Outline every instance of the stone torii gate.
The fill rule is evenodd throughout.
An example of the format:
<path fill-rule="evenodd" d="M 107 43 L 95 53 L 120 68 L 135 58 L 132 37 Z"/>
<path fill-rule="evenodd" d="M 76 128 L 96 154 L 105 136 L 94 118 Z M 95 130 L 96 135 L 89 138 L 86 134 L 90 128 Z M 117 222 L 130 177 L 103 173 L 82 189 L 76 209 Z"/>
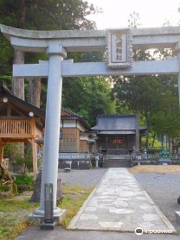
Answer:
<path fill-rule="evenodd" d="M 62 77 L 69 77 L 87 76 L 136 75 L 171 74 L 179 74 L 178 83 L 180 94 L 180 27 L 169 27 L 146 29 L 133 29 L 132 33 L 127 29 L 117 29 L 104 31 L 102 30 L 84 30 L 38 31 L 34 31 L 12 28 L 0 24 L 1 31 L 10 42 L 13 47 L 18 50 L 28 52 L 46 52 L 49 58 L 47 62 L 43 61 L 38 64 L 13 65 L 13 77 L 48 77 L 48 91 L 47 96 L 46 119 L 44 146 L 44 159 L 42 175 L 41 197 L 40 208 L 34 211 L 34 215 L 44 218 L 44 185 L 52 182 L 54 191 L 54 217 L 60 217 L 63 211 L 56 207 L 57 177 L 58 171 L 59 136 L 60 122 L 60 114 L 62 90 Z M 177 57 L 156 61 L 144 61 L 132 62 L 132 48 L 136 50 L 140 49 L 161 48 L 171 48 L 176 51 Z M 102 51 L 107 53 L 107 62 L 97 62 L 75 63 L 71 60 L 64 60 L 68 52 L 84 52 L 86 51 Z"/>

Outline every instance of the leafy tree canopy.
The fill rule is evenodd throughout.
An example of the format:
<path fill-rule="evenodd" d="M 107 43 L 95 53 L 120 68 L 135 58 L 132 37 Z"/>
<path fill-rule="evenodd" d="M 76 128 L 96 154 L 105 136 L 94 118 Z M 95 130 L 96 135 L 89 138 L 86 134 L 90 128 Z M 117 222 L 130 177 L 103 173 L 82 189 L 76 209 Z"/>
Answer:
<path fill-rule="evenodd" d="M 97 115 L 105 113 L 108 114 L 112 114 L 116 112 L 115 106 L 115 102 L 113 99 L 111 89 L 111 83 L 103 78 L 98 78 L 88 77 L 86 78 L 64 79 L 63 88 L 63 106 L 68 108 L 85 117 L 85 118 L 92 126 L 93 124 L 94 126 Z"/>

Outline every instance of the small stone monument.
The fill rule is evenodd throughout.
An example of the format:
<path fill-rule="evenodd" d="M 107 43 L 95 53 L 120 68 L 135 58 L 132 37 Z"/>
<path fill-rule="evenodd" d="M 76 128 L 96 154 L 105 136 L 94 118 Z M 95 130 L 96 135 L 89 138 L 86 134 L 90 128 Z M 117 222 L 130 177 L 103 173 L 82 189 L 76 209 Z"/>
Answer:
<path fill-rule="evenodd" d="M 41 186 L 41 179 L 42 171 L 40 171 L 37 176 L 36 180 L 34 181 L 33 188 L 34 189 L 33 192 L 32 196 L 30 200 L 30 201 L 35 202 L 40 202 L 40 198 Z M 59 177 L 57 180 L 57 201 L 61 201 L 62 197 L 62 191 L 61 180 Z"/>

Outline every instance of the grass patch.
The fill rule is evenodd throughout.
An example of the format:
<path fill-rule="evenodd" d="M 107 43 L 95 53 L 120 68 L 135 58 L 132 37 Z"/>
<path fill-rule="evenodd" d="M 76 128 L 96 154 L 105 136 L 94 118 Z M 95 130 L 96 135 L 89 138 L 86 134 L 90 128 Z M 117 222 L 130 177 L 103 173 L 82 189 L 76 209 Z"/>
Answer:
<path fill-rule="evenodd" d="M 0 213 L 1 211 L 0 218 L 0 240 L 12 240 L 16 238 L 26 227 L 30 225 L 27 220 L 27 215 L 33 211 L 37 206 L 38 208 L 38 204 L 30 202 L 26 199 L 27 200 L 21 200 L 5 199 L 1 199 L 0 204 Z"/>
<path fill-rule="evenodd" d="M 0 204 L 0 240 L 11 240 L 15 239 L 18 235 L 30 225 L 27 218 L 28 214 L 34 211 L 40 204 L 29 202 L 29 199 L 20 200 L 12 199 L 1 199 Z M 64 195 L 62 202 L 58 206 L 63 209 L 67 209 L 66 217 L 61 223 L 62 227 L 67 227 L 72 218 L 75 216 L 79 209 L 87 198 L 93 189 L 93 187 L 89 188 L 85 188 L 80 186 L 68 186 L 67 184 L 63 184 L 63 197 Z"/>
<path fill-rule="evenodd" d="M 11 212 L 22 210 L 27 210 L 25 209 L 29 210 L 33 209 L 38 205 L 35 203 L 29 202 L 29 200 L 25 199 L 27 200 L 22 200 L 6 199 L 1 199 L 0 204 L 0 212 L 9 213 L 13 213 Z"/>
<path fill-rule="evenodd" d="M 84 202 L 92 191 L 94 187 L 89 188 L 85 188 L 80 186 L 64 186 L 63 193 L 64 198 L 63 199 L 61 203 L 59 205 L 60 208 L 65 209 L 66 209 L 66 215 L 64 219 L 62 220 L 60 224 L 64 227 L 66 228 L 69 224 L 72 219 L 77 213 Z"/>
<path fill-rule="evenodd" d="M 29 224 L 26 220 L 26 222 L 22 222 L 17 224 L 18 223 L 14 224 L 8 224 L 7 228 L 6 226 L 5 228 L 3 222 L 2 224 L 0 219 L 0 221 L 0 225 L 1 223 L 0 230 L 0 239 L 3 240 L 13 240 L 24 230 L 29 226 Z"/>

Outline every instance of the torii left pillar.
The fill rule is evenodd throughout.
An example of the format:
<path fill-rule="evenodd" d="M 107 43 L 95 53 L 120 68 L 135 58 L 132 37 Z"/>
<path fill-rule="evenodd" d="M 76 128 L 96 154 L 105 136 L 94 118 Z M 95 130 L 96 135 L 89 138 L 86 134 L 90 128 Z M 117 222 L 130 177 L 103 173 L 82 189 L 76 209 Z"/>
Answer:
<path fill-rule="evenodd" d="M 38 217 L 43 218 L 45 213 L 44 204 L 45 199 L 44 198 L 44 188 L 45 184 L 53 184 L 53 214 L 55 218 L 60 218 L 64 211 L 59 208 L 57 208 L 56 204 L 57 188 L 58 166 L 59 142 L 60 123 L 61 113 L 62 86 L 61 66 L 64 57 L 66 57 L 66 52 L 64 48 L 60 45 L 56 44 L 50 44 L 47 49 L 47 54 L 49 57 L 48 82 L 47 98 L 46 109 L 45 137 L 44 138 L 44 158 L 42 172 L 41 196 L 40 199 L 40 208 L 35 210 L 33 214 L 34 217 Z"/>

